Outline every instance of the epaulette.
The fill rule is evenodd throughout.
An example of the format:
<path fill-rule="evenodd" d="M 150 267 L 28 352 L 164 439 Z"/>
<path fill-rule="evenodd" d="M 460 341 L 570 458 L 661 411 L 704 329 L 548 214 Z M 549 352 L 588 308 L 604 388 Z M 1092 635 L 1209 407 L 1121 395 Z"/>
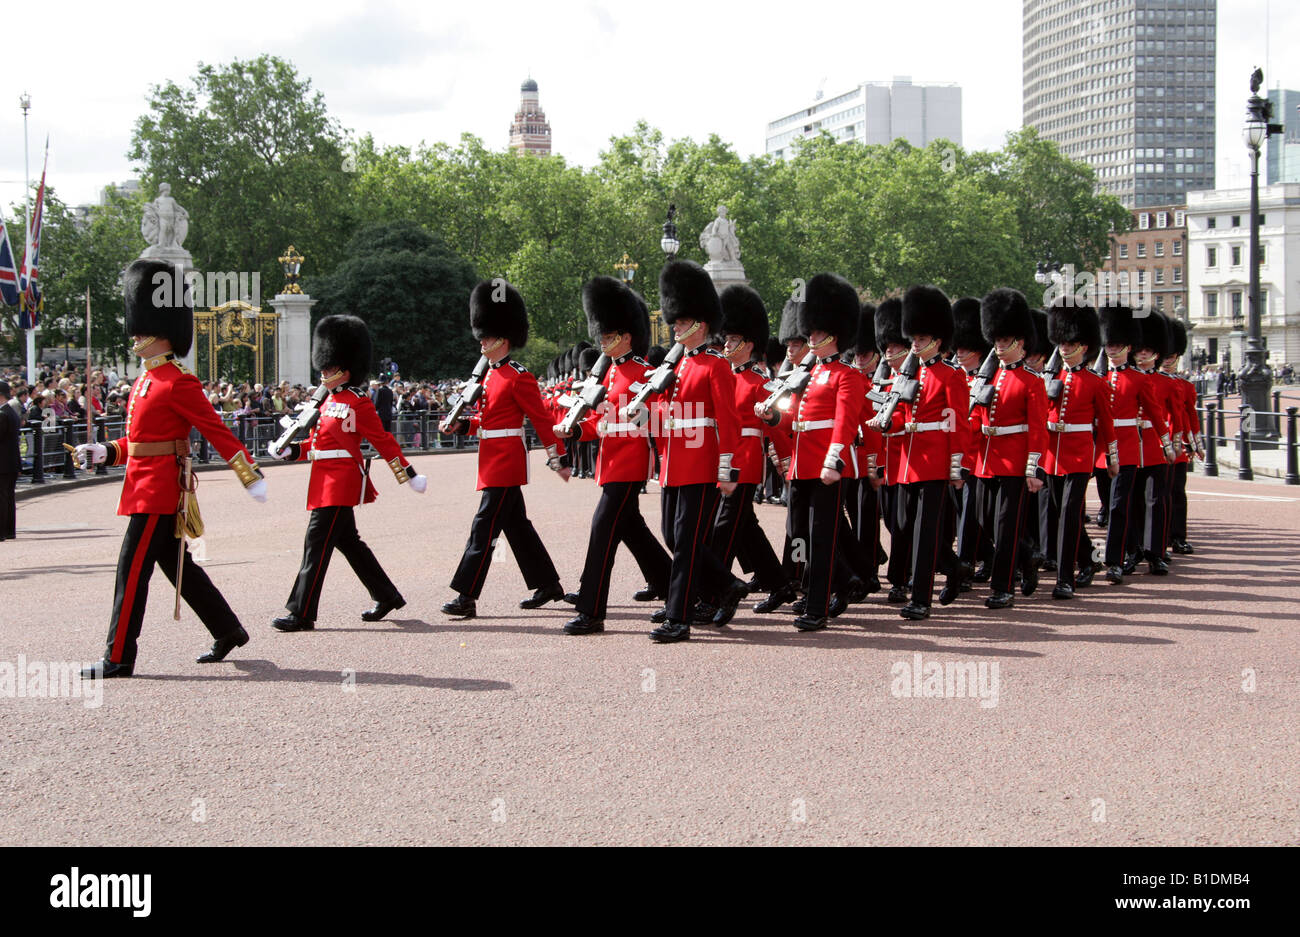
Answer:
<path fill-rule="evenodd" d="M 526 367 L 512 359 L 508 363 L 517 373 L 529 373 Z"/>
<path fill-rule="evenodd" d="M 943 359 L 943 363 L 946 364 L 953 369 L 957 371 L 961 371 L 964 375 L 965 372 L 963 367 L 958 363 L 954 361 L 947 359 Z"/>
<path fill-rule="evenodd" d="M 649 362 L 639 356 L 633 355 L 631 359 L 632 362 L 645 367 L 648 368 L 650 367 Z"/>
<path fill-rule="evenodd" d="M 725 355 L 721 352 L 716 349 L 712 348 L 708 348 L 705 353 L 725 361 L 726 359 Z"/>

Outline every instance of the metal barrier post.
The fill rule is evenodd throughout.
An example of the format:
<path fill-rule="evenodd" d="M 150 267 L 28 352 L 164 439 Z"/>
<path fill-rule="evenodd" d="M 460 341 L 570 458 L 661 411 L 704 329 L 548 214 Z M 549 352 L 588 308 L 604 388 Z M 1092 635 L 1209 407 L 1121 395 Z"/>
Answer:
<path fill-rule="evenodd" d="M 1272 396 L 1273 412 L 1271 416 L 1272 430 L 1272 435 L 1281 436 L 1281 418 L 1282 414 L 1281 407 L 1281 392 L 1274 390 Z"/>
<path fill-rule="evenodd" d="M 1203 467 L 1203 474 L 1207 477 L 1217 477 L 1219 473 L 1217 462 L 1217 438 L 1214 430 L 1215 426 L 1215 415 L 1217 407 L 1215 403 L 1209 402 L 1206 406 L 1206 419 L 1205 424 L 1208 431 L 1206 435 L 1207 451 Z"/>
<path fill-rule="evenodd" d="M 65 479 L 75 479 L 76 475 L 72 454 L 65 449 L 62 477 Z M 73 427 L 74 423 L 70 420 L 63 421 L 62 445 L 73 445 L 75 442 Z"/>
<path fill-rule="evenodd" d="M 1300 485 L 1300 453 L 1297 449 L 1297 412 L 1299 408 L 1292 406 L 1287 408 L 1287 471 L 1285 479 L 1285 483 L 1289 485 Z"/>
<path fill-rule="evenodd" d="M 44 469 L 44 442 L 43 423 L 39 421 L 33 421 L 28 424 L 33 430 L 33 466 L 31 484 L 45 484 Z"/>
<path fill-rule="evenodd" d="M 95 441 L 103 444 L 107 438 L 106 427 L 107 417 L 96 417 L 94 420 L 96 435 Z M 99 475 L 107 475 L 107 467 L 105 463 L 100 463 L 94 466 L 94 474 Z"/>
<path fill-rule="evenodd" d="M 1244 403 L 1239 409 L 1238 451 L 1239 455 L 1239 463 L 1238 480 L 1253 480 L 1253 472 L 1251 464 L 1251 432 L 1248 431 L 1245 412 L 1248 408 Z M 1255 416 L 1252 412 L 1252 421 Z"/>

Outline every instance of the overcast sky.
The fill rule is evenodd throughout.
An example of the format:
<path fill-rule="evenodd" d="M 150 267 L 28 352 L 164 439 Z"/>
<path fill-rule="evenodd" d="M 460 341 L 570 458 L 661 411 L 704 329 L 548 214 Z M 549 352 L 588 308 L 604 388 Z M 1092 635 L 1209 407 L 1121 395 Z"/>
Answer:
<path fill-rule="evenodd" d="M 717 133 L 743 155 L 763 152 L 766 122 L 807 104 L 822 83 L 829 97 L 863 81 L 908 76 L 917 82 L 956 82 L 963 88 L 964 146 L 995 149 L 1021 121 L 1021 0 L 802 0 L 796 3 L 712 4 L 698 0 L 501 2 L 482 0 L 466 4 L 383 2 L 294 4 L 238 0 L 182 6 L 151 21 L 138 5 L 45 2 L 23 6 L 23 35 L 9 32 L 15 54 L 0 104 L 0 202 L 5 208 L 22 197 L 23 131 L 16 78 L 32 96 L 30 147 L 32 182 L 39 178 L 42 143 L 51 136 L 49 183 L 71 204 L 97 201 L 101 186 L 136 175 L 124 154 L 151 85 L 171 80 L 185 85 L 200 61 L 216 64 L 269 52 L 288 58 L 323 92 L 330 112 L 357 136 L 370 131 L 381 144 L 455 143 L 463 131 L 480 136 L 490 147 L 505 147 L 522 80 L 532 74 L 553 130 L 554 149 L 571 163 L 591 166 L 611 136 L 626 133 L 642 117 L 670 138 Z M 1245 184 L 1246 158 L 1240 134 L 1251 67 L 1266 64 L 1266 86 L 1300 87 L 1300 66 L 1291 52 L 1300 38 L 1300 3 L 1291 0 L 1218 0 L 1218 185 Z M 1271 5 L 1271 61 L 1266 60 L 1265 17 Z M 32 61 L 17 55 L 23 48 L 40 50 Z"/>

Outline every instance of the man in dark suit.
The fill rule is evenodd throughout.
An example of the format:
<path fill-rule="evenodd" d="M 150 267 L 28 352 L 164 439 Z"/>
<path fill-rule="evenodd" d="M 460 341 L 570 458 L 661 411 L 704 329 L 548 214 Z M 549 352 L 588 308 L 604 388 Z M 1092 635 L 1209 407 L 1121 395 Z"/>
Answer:
<path fill-rule="evenodd" d="M 395 399 L 387 377 L 382 375 L 378 387 L 373 391 L 372 399 L 384 430 L 391 433 Z"/>
<path fill-rule="evenodd" d="M 17 477 L 20 472 L 19 437 L 21 423 L 13 408 L 8 405 L 11 392 L 8 382 L 0 381 L 0 541 L 16 538 L 15 488 Z"/>

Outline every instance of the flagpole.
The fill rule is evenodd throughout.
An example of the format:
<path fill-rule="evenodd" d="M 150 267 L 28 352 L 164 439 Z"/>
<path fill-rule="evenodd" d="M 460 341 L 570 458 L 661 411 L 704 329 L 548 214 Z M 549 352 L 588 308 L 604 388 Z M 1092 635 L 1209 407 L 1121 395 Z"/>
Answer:
<path fill-rule="evenodd" d="M 28 115 L 31 105 L 31 95 L 25 92 L 20 97 L 20 104 L 24 117 L 24 152 L 25 174 L 24 185 L 25 207 L 25 257 L 30 257 L 31 238 L 30 175 L 28 144 Z M 35 343 L 35 331 L 34 327 L 26 331 L 27 380 L 29 387 L 35 388 L 37 379 Z"/>

